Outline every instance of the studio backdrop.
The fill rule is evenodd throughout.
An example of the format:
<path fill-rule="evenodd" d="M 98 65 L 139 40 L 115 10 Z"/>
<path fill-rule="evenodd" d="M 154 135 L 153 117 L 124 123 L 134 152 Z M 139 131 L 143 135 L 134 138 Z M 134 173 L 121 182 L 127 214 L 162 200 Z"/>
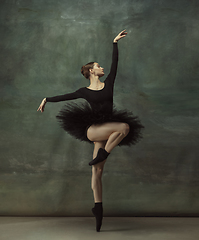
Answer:
<path fill-rule="evenodd" d="M 92 61 L 98 62 L 104 69 L 105 75 L 101 80 L 105 79 L 110 70 L 113 38 L 124 29 L 129 33 L 118 45 L 119 51 L 119 59 L 118 70 L 114 88 L 114 103 L 118 109 L 128 109 L 138 116 L 145 127 L 142 140 L 134 146 L 117 146 L 112 152 L 105 165 L 103 177 L 103 200 L 105 216 L 199 216 L 199 110 L 199 2 L 187 0 L 95 0 L 91 1 L 87 0 L 1 0 L 0 5 L 0 145 L 0 215 L 37 216 L 92 216 L 90 209 L 94 202 L 91 188 L 91 168 L 88 164 L 92 159 L 94 145 L 74 139 L 60 128 L 55 116 L 66 102 L 47 103 L 43 113 L 36 111 L 43 98 L 74 92 L 81 87 L 89 86 L 90 82 L 81 75 L 81 66 Z M 75 99 L 76 103 L 84 102 L 84 99 Z"/>

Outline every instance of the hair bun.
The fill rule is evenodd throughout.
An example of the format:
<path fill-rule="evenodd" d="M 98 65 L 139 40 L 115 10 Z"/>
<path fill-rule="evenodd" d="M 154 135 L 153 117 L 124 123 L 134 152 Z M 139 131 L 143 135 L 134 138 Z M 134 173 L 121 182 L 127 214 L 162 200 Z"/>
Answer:
<path fill-rule="evenodd" d="M 94 65 L 94 62 L 91 62 L 87 64 L 82 66 L 81 71 L 81 72 L 84 76 L 85 78 L 89 79 L 90 74 L 89 69 L 92 69 Z"/>

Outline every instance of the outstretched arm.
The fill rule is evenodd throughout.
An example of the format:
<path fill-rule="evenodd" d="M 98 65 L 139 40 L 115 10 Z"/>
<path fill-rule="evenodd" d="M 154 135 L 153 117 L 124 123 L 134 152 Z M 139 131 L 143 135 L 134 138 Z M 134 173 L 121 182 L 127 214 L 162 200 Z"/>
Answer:
<path fill-rule="evenodd" d="M 53 97 L 48 97 L 43 99 L 38 109 L 36 110 L 39 111 L 43 112 L 45 107 L 46 102 L 58 102 L 62 101 L 71 100 L 75 99 L 80 98 L 82 97 L 80 91 L 80 89 L 78 89 L 78 90 L 72 93 L 64 94 L 65 95 L 60 95 Z"/>

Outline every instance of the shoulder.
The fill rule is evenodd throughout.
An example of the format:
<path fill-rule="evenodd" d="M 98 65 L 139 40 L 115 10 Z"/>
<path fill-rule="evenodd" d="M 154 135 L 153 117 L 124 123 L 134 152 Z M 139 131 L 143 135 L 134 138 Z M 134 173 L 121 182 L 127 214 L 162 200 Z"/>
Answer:
<path fill-rule="evenodd" d="M 79 93 L 80 93 L 85 91 L 85 87 L 81 87 L 83 88 L 79 88 L 78 90 L 75 91 Z"/>
<path fill-rule="evenodd" d="M 81 97 L 83 97 L 84 96 L 86 91 L 85 87 L 81 87 L 83 88 L 80 88 L 74 92 L 77 94 Z"/>

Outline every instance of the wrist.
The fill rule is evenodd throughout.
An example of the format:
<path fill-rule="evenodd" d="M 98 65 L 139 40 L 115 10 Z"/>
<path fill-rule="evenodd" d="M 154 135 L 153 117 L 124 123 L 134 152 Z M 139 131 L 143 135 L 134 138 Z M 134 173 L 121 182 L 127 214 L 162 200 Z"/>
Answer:
<path fill-rule="evenodd" d="M 114 40 L 113 43 L 117 43 L 119 41 Z"/>
<path fill-rule="evenodd" d="M 45 97 L 43 100 L 44 104 L 45 103 L 47 102 Z"/>

